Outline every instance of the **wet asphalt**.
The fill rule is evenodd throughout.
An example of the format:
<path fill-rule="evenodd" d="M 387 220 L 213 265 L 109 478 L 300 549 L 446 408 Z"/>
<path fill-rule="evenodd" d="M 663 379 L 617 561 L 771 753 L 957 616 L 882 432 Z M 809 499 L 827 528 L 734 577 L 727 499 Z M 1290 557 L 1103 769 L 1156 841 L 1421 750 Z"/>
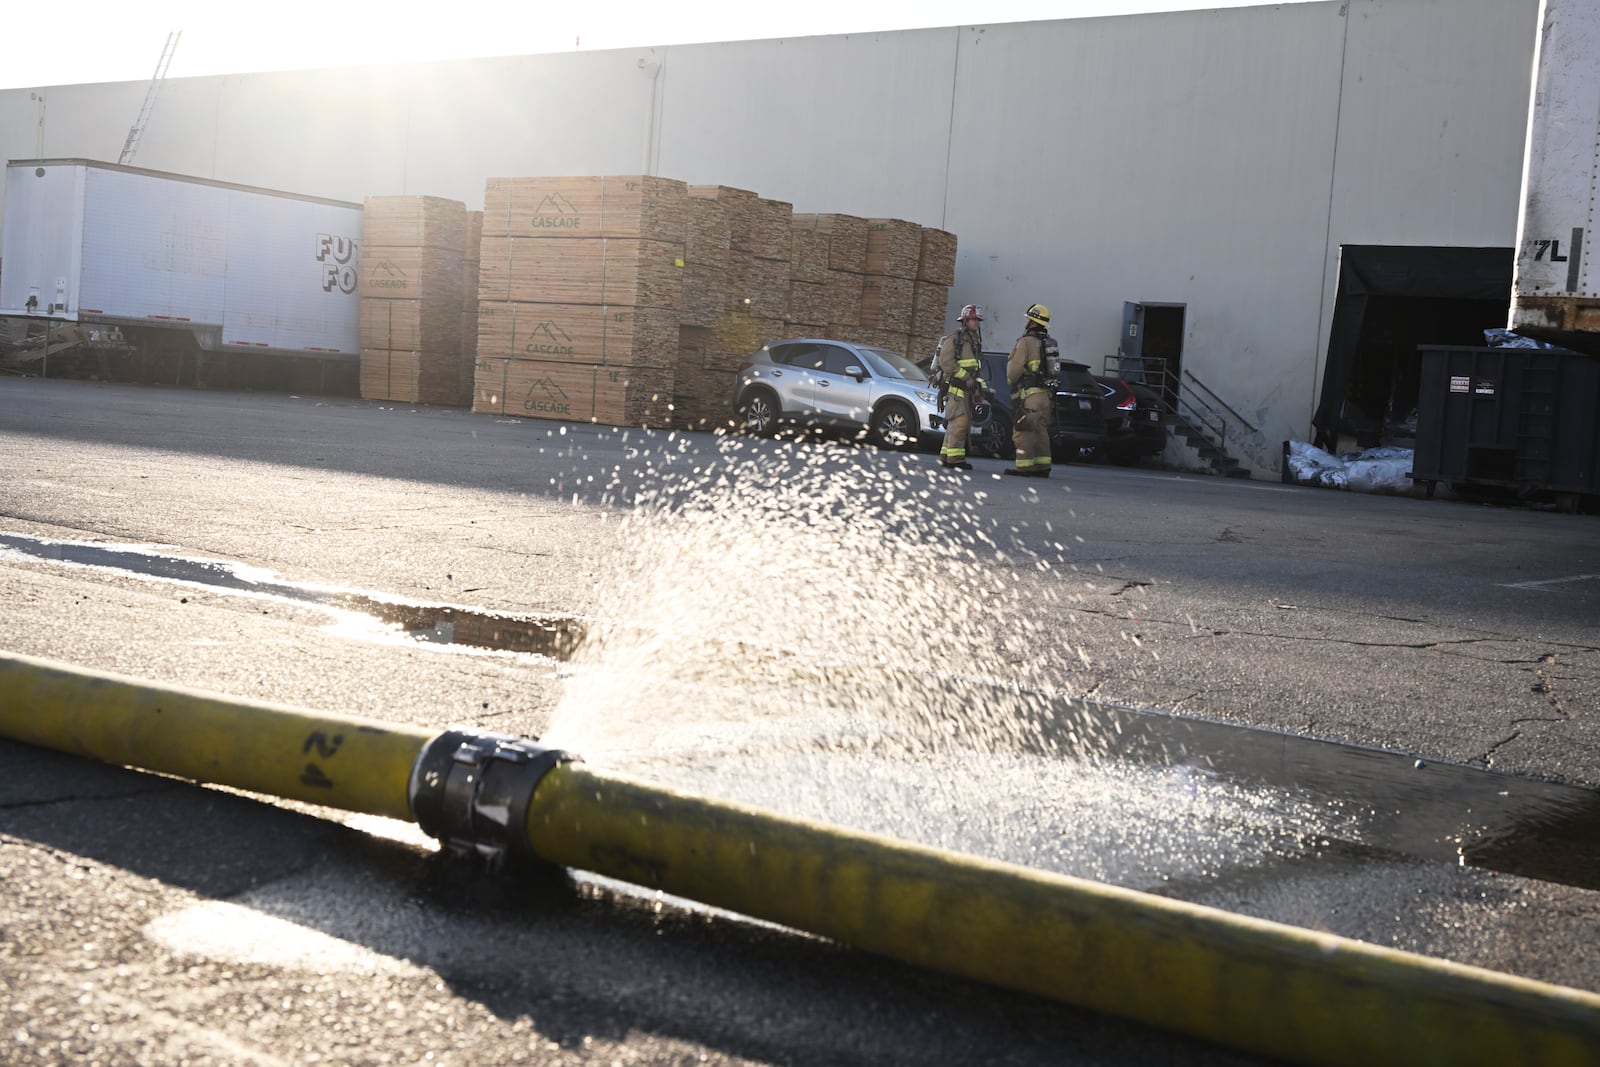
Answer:
<path fill-rule="evenodd" d="M 1035 731 L 891 763 L 941 780 L 940 804 L 885 804 L 882 767 L 852 774 L 791 759 L 773 736 L 838 728 L 802 711 L 843 703 L 799 698 L 781 670 L 751 681 L 723 663 L 753 711 L 683 731 L 685 677 L 634 681 L 636 710 L 588 734 L 628 760 L 694 787 L 1004 858 L 1036 857 L 1058 869 L 1583 989 L 1600 990 L 1591 801 L 1600 773 L 1600 518 L 1098 466 L 1067 466 L 1046 483 L 1005 478 L 985 459 L 954 488 L 928 455 L 518 420 L 390 403 L 0 379 L 0 640 L 7 651 L 255 699 L 441 728 L 456 723 L 533 736 L 549 731 L 578 669 L 558 655 L 451 644 L 469 618 L 615 623 L 628 606 L 611 593 L 646 563 L 670 590 L 629 625 L 694 618 L 694 604 L 749 604 L 795 648 L 828 649 L 828 626 L 782 627 L 844 591 L 873 587 L 863 569 L 896 576 L 909 609 L 894 634 L 927 634 L 939 690 L 1005 713 L 1001 691 L 1086 696 L 1118 706 L 1119 731 L 1090 731 L 1063 712 Z M 515 882 L 451 864 L 400 824 L 388 826 L 0 742 L 0 973 L 8 1063 L 916 1063 L 1219 1064 L 1252 1060 L 1134 1025 L 869 957 L 826 942 L 566 872 Z M 744 588 L 722 591 L 693 545 L 717 536 L 691 524 L 674 533 L 688 548 L 645 546 L 641 510 L 737 509 L 795 486 L 814 513 L 740 515 L 740 546 L 758 542 Z M 950 567 L 982 578 L 921 586 L 861 544 L 939 554 L 953 542 L 971 550 Z M 814 504 L 830 486 L 910 491 L 910 504 L 856 521 Z M 859 648 L 840 646 L 819 671 L 844 689 L 865 684 Z M 1087 789 L 1075 761 L 1086 756 L 1124 770 Z M 1011 640 L 1006 620 L 1036 601 L 1052 606 Z M 330 625 L 329 597 L 378 626 Z M 205 572 L 255 575 L 252 590 L 201 579 Z M 713 644 L 699 667 L 741 654 Z"/>

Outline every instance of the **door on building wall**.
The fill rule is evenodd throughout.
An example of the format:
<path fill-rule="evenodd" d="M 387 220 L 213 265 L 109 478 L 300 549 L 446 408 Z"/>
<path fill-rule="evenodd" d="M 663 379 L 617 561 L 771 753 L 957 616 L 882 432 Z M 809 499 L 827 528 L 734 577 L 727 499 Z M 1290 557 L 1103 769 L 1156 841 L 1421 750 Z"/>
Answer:
<path fill-rule="evenodd" d="M 1175 405 L 1179 386 L 1183 347 L 1185 304 L 1146 302 L 1124 302 L 1123 327 L 1114 369 L 1124 379 L 1160 389 L 1169 410 Z"/>

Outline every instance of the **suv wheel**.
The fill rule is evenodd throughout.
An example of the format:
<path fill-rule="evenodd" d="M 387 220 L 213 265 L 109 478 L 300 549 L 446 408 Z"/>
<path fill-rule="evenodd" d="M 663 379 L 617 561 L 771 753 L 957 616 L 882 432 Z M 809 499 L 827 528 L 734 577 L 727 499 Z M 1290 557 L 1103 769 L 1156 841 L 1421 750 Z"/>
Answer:
<path fill-rule="evenodd" d="M 886 403 L 874 413 L 871 425 L 871 436 L 878 445 L 884 448 L 897 449 L 916 441 L 918 428 L 917 417 L 910 408 L 900 403 Z"/>
<path fill-rule="evenodd" d="M 771 436 L 776 430 L 779 413 L 778 401 L 775 395 L 764 389 L 757 389 L 746 395 L 737 408 L 739 427 L 742 432 L 759 436 Z"/>
<path fill-rule="evenodd" d="M 1011 418 L 1002 410 L 996 409 L 986 436 L 993 458 L 1010 461 L 1015 458 L 1015 450 Z"/>

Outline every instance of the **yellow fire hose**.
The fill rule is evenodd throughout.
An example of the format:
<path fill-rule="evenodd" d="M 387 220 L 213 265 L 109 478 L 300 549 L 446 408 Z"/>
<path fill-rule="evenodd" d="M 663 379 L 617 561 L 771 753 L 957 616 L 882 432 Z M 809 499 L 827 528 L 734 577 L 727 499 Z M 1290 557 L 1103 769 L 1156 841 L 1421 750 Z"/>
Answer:
<path fill-rule="evenodd" d="M 0 736 L 105 761 L 351 810 L 414 820 L 453 849 L 522 857 L 593 872 L 812 933 L 888 957 L 1081 1006 L 1297 1064 L 1395 1067 L 1531 1064 L 1554 1067 L 1600 1064 L 1600 996 L 1134 892 L 684 794 L 588 769 L 569 755 L 524 740 L 457 730 L 441 734 L 165 688 L 30 658 L 0 654 Z"/>

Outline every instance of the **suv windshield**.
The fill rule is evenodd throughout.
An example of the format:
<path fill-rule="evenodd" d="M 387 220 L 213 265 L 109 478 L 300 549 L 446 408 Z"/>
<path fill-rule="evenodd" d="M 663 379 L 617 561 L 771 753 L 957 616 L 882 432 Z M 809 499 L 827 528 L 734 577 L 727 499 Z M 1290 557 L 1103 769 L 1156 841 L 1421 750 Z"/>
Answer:
<path fill-rule="evenodd" d="M 926 382 L 929 378 L 924 371 L 898 353 L 884 348 L 872 346 L 856 346 L 876 376 L 883 377 L 898 378 L 920 383 Z"/>

